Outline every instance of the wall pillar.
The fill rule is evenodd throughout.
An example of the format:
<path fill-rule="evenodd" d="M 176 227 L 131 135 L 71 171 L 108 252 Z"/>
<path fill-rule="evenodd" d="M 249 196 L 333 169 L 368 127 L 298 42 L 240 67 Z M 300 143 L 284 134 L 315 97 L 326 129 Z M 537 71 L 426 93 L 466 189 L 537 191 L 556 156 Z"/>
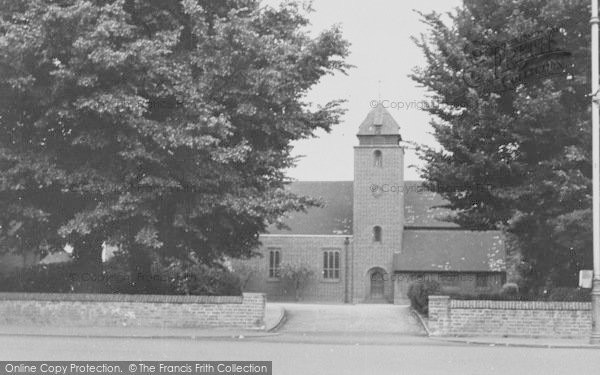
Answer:
<path fill-rule="evenodd" d="M 600 279 L 594 278 L 593 282 L 592 297 L 592 328 L 591 332 L 590 343 L 594 345 L 600 345 Z"/>
<path fill-rule="evenodd" d="M 450 334 L 450 321 L 451 317 L 450 304 L 450 296 L 429 296 L 429 301 L 428 305 L 429 313 L 429 328 L 432 335 L 438 336 L 442 336 Z"/>

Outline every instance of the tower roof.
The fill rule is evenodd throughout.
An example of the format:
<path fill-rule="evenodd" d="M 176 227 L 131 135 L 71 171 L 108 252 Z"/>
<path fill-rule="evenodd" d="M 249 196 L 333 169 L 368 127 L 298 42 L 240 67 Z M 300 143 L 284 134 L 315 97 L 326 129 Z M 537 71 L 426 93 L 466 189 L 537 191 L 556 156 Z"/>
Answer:
<path fill-rule="evenodd" d="M 399 135 L 400 127 L 398 124 L 384 106 L 381 103 L 370 111 L 365 119 L 360 126 L 357 134 L 358 136 L 369 135 Z"/>

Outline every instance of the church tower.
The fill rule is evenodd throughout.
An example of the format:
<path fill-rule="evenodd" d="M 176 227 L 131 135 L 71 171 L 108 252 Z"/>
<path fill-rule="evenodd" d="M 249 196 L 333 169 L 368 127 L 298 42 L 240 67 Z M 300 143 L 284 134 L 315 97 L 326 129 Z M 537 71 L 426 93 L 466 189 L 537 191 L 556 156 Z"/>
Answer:
<path fill-rule="evenodd" d="M 359 128 L 357 136 L 360 144 L 354 148 L 353 230 L 353 269 L 352 302 L 393 302 L 393 289 L 392 275 L 393 253 L 401 251 L 404 220 L 404 178 L 403 174 L 404 148 L 400 146 L 400 127 L 385 108 L 380 105 L 371 110 Z"/>

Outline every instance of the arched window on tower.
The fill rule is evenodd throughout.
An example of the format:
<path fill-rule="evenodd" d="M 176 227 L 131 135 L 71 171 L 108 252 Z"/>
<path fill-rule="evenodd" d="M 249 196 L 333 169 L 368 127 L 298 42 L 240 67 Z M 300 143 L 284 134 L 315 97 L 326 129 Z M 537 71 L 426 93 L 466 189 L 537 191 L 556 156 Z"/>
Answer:
<path fill-rule="evenodd" d="M 379 226 L 375 226 L 373 229 L 373 241 L 376 242 L 382 242 L 382 228 Z"/>
<path fill-rule="evenodd" d="M 374 166 L 377 167 L 382 167 L 382 153 L 380 150 L 376 150 L 375 152 L 374 150 Z"/>

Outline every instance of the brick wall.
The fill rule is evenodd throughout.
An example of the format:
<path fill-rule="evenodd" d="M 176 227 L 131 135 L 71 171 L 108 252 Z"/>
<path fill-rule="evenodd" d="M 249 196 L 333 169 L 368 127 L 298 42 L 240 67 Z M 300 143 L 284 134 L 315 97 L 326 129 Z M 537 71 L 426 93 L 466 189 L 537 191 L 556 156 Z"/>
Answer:
<path fill-rule="evenodd" d="M 375 267 L 385 271 L 385 281 L 384 290 L 385 298 L 391 302 L 393 298 L 391 277 L 393 270 L 393 253 L 401 251 L 404 222 L 404 188 L 403 167 L 404 149 L 397 145 L 373 145 L 369 146 L 355 146 L 354 151 L 354 186 L 353 217 L 354 279 L 353 302 L 362 302 L 370 299 L 370 277 Z M 378 243 L 373 240 L 373 226 L 380 226 L 382 230 L 382 241 Z M 382 155 L 382 166 L 377 168 L 374 164 L 374 153 L 377 149 Z M 373 191 L 373 187 L 381 188 Z"/>
<path fill-rule="evenodd" d="M 278 278 L 269 279 L 269 250 L 280 250 L 281 264 L 303 265 L 313 270 L 313 274 L 304 291 L 302 297 L 303 301 L 326 301 L 344 303 L 346 282 L 350 288 L 350 280 L 346 280 L 346 260 L 347 250 L 345 244 L 346 237 L 350 240 L 349 249 L 352 245 L 352 236 L 334 235 L 321 236 L 301 235 L 261 235 L 260 239 L 262 244 L 258 251 L 260 256 L 247 260 L 232 259 L 232 266 L 235 272 L 242 265 L 254 270 L 244 291 L 266 293 L 270 300 L 290 301 L 295 299 L 294 293 Z M 323 274 L 323 251 L 340 251 L 340 279 L 324 279 Z"/>
<path fill-rule="evenodd" d="M 429 296 L 429 327 L 432 334 L 441 336 L 454 335 L 477 336 L 475 335 L 546 337 L 584 337 L 589 335 L 591 331 L 591 303 L 585 302 L 550 302 L 528 301 L 498 301 L 452 300 L 446 296 Z"/>
<path fill-rule="evenodd" d="M 170 327 L 220 327 L 259 328 L 264 325 L 265 303 L 265 295 L 246 293 L 242 296 L 180 296 L 144 295 L 75 294 L 0 293 L 0 325 L 86 326 L 101 326 Z"/>

